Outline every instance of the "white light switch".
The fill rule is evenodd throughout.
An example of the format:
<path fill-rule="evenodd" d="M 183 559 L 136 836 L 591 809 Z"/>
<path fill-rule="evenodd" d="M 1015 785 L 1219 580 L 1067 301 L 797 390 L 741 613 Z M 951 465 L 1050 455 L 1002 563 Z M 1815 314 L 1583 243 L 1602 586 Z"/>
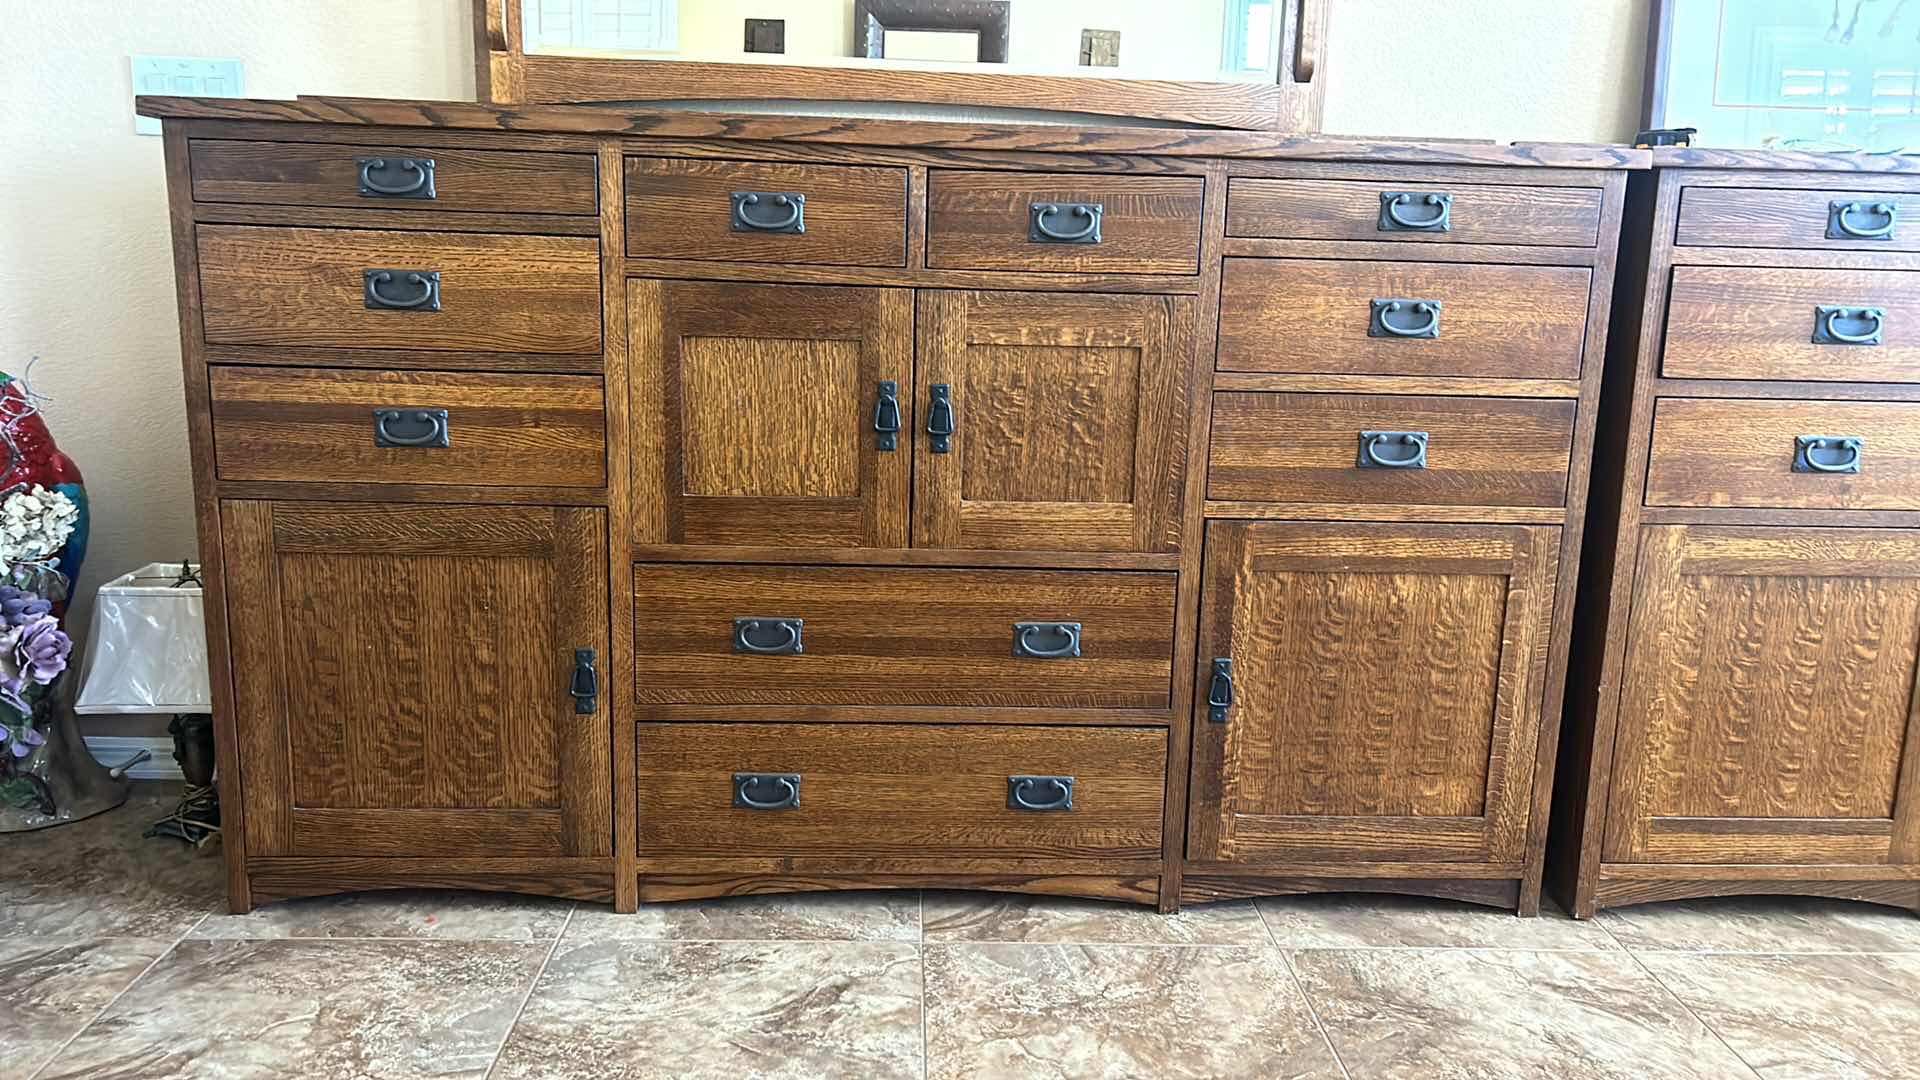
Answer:
<path fill-rule="evenodd" d="M 243 96 L 243 63 L 240 59 L 137 56 L 131 58 L 132 87 L 135 96 L 148 94 L 239 98 Z M 156 135 L 161 133 L 160 120 L 135 115 L 134 129 L 137 134 Z"/>

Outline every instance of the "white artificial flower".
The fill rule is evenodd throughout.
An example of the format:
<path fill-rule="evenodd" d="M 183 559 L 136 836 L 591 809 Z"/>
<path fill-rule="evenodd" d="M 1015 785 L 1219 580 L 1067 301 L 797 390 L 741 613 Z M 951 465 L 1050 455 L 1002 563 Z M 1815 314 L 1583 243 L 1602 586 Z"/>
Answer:
<path fill-rule="evenodd" d="M 77 505 L 65 494 L 36 485 L 30 489 L 16 492 L 0 503 L 0 562 L 8 566 L 44 559 L 59 551 L 72 534 L 79 514 Z"/>

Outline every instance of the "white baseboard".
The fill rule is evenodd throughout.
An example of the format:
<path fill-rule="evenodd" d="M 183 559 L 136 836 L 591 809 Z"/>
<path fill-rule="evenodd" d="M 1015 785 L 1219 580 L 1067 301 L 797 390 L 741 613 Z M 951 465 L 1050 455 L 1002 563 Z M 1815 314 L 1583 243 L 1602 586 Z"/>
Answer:
<path fill-rule="evenodd" d="M 136 780 L 183 781 L 183 775 L 173 756 L 173 740 L 169 737 L 86 736 L 85 743 L 90 753 L 97 760 L 110 767 L 126 760 L 142 750 L 147 750 L 152 755 L 149 759 L 132 767 L 126 775 Z"/>

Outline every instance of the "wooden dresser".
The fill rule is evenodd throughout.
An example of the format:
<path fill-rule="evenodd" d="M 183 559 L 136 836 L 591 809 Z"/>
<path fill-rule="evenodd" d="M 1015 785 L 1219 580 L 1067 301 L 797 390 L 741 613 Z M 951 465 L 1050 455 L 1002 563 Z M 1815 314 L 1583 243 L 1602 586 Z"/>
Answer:
<path fill-rule="evenodd" d="M 1656 150 L 1657 172 L 1633 177 L 1595 493 L 1555 835 L 1557 888 L 1574 914 L 1645 901 L 1740 893 L 1817 894 L 1920 908 L 1920 382 L 1920 158 Z"/>
<path fill-rule="evenodd" d="M 1647 155 L 1611 148 L 1369 143 L 1249 133 L 979 126 L 326 99 L 279 103 L 142 99 L 165 127 L 202 553 L 207 565 L 232 905 L 357 888 L 443 884 L 636 902 L 752 891 L 935 885 L 1092 895 L 1161 905 L 1254 893 L 1366 888 L 1457 896 L 1535 910 L 1624 174 Z"/>

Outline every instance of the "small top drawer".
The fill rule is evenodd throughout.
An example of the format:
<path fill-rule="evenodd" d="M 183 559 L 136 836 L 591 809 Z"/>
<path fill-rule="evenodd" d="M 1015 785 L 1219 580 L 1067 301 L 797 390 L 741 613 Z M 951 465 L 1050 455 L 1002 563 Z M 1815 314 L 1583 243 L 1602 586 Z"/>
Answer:
<path fill-rule="evenodd" d="M 1825 190 L 1688 187 L 1682 190 L 1675 243 L 1684 246 L 1762 247 L 1827 249 L 1875 252 L 1920 252 L 1920 191 Z"/>
<path fill-rule="evenodd" d="M 1920 271 L 1678 266 L 1673 270 L 1661 374 L 1669 378 L 1843 382 L 1920 382 Z"/>
<path fill-rule="evenodd" d="M 1197 274 L 1204 181 L 1198 177 L 1153 177 L 1074 174 L 1035 174 L 933 170 L 929 179 L 927 257 L 929 268 L 1004 271 L 1165 274 Z"/>
<path fill-rule="evenodd" d="M 641 258 L 738 261 L 822 265 L 901 267 L 906 263 L 906 170 L 902 168 L 628 157 L 626 163 L 627 254 Z"/>
<path fill-rule="evenodd" d="M 352 207 L 453 212 L 468 211 L 592 215 L 598 211 L 596 158 L 590 154 L 199 139 L 190 143 L 189 157 L 193 199 L 203 202 Z"/>
<path fill-rule="evenodd" d="M 1229 185 L 1227 235 L 1233 237 L 1361 241 L 1398 241 L 1535 246 L 1594 247 L 1598 241 L 1603 196 L 1599 188 L 1338 181 L 1291 178 L 1235 178 Z"/>
<path fill-rule="evenodd" d="M 1747 399 L 1664 398 L 1656 401 L 1645 500 L 1651 506 L 1920 511 L 1920 403 Z"/>

